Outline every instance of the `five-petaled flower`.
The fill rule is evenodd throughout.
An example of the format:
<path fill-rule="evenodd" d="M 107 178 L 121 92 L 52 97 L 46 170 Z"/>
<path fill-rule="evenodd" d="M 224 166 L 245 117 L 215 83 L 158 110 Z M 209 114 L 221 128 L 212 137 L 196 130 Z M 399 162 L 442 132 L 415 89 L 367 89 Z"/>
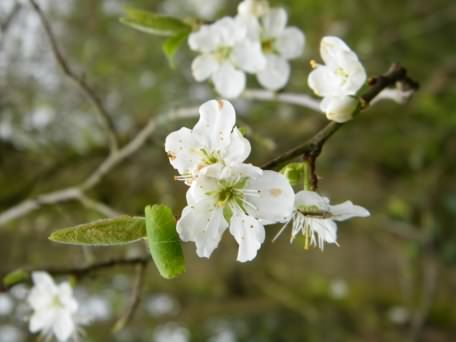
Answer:
<path fill-rule="evenodd" d="M 320 195 L 315 192 L 304 190 L 297 193 L 295 197 L 294 211 L 275 237 L 274 240 L 279 236 L 292 220 L 292 224 L 291 243 L 300 231 L 304 237 L 306 250 L 309 245 L 318 246 L 322 251 L 325 242 L 337 244 L 337 224 L 333 221 L 343 221 L 355 217 L 366 217 L 371 214 L 364 208 L 353 204 L 350 200 L 337 205 L 330 205 L 329 199 Z"/>
<path fill-rule="evenodd" d="M 202 53 L 195 58 L 192 64 L 192 70 L 194 78 L 198 81 L 203 81 L 210 78 L 214 84 L 216 89 L 219 94 L 226 98 L 233 98 L 239 96 L 245 88 L 246 80 L 245 72 L 251 73 L 255 73 L 263 69 L 266 63 L 265 59 L 261 51 L 260 43 L 248 39 L 246 29 L 237 18 L 225 17 L 210 25 L 202 25 L 200 29 L 189 36 L 189 45 L 192 50 Z"/>
<path fill-rule="evenodd" d="M 29 328 L 32 333 L 40 332 L 46 336 L 54 335 L 60 341 L 65 341 L 76 335 L 77 326 L 75 320 L 75 315 L 78 309 L 78 303 L 74 298 L 72 288 L 68 282 L 62 282 L 57 286 L 49 274 L 45 272 L 32 272 L 32 278 L 34 285 L 29 294 L 27 300 L 33 311 L 33 313 L 30 319 Z"/>
<path fill-rule="evenodd" d="M 175 178 L 183 180 L 189 185 L 201 174 L 211 175 L 213 176 L 220 172 L 220 170 L 227 166 L 236 165 L 243 162 L 249 156 L 251 149 L 249 141 L 244 137 L 235 125 L 235 111 L 231 103 L 225 100 L 211 100 L 201 105 L 199 110 L 200 118 L 196 125 L 191 129 L 184 127 L 168 135 L 165 142 L 165 150 L 173 167 L 179 172 L 180 176 Z"/>
<path fill-rule="evenodd" d="M 287 21 L 287 12 L 282 8 L 272 8 L 259 18 L 259 24 L 257 29 L 252 23 L 248 26 L 252 36 L 256 34 L 251 31 L 256 30 L 257 39 L 261 42 L 262 51 L 266 59 L 266 67 L 257 72 L 257 79 L 262 86 L 273 91 L 277 90 L 285 86 L 289 79 L 290 75 L 290 66 L 288 60 L 295 59 L 302 55 L 305 43 L 305 37 L 302 31 L 295 27 L 286 27 Z"/>
<path fill-rule="evenodd" d="M 320 53 L 325 65 L 322 65 L 312 62 L 314 69 L 310 74 L 308 78 L 308 84 L 316 94 L 323 97 L 321 104 L 321 110 L 327 115 L 328 119 L 341 123 L 350 120 L 359 102 L 354 97 L 359 90 L 364 84 L 366 80 L 366 73 L 364 68 L 357 56 L 339 37 L 328 36 L 321 39 L 320 49 Z"/>
<path fill-rule="evenodd" d="M 279 222 L 291 214 L 293 207 L 294 193 L 286 178 L 279 173 L 272 171 L 264 171 L 254 166 L 246 164 L 239 165 L 224 169 L 218 177 L 201 176 L 192 184 L 187 193 L 187 200 L 188 204 L 183 210 L 182 215 L 177 224 L 177 230 L 182 240 L 195 242 L 198 256 L 203 257 L 209 257 L 218 245 L 225 230 L 229 227 L 229 230 L 239 245 L 237 261 L 244 262 L 254 259 L 265 238 L 265 232 L 264 225 Z"/>

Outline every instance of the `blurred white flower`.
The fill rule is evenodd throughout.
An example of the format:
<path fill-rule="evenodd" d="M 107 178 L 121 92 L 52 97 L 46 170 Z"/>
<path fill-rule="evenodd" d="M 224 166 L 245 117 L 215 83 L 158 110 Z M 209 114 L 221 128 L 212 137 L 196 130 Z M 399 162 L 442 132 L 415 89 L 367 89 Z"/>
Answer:
<path fill-rule="evenodd" d="M 7 294 L 0 294 L 0 316 L 6 316 L 11 314 L 14 308 L 14 303 L 10 296 Z"/>
<path fill-rule="evenodd" d="M 249 156 L 251 149 L 249 141 L 243 137 L 239 130 L 235 126 L 236 116 L 235 111 L 231 103 L 225 100 L 210 100 L 201 105 L 199 110 L 200 118 L 196 125 L 191 129 L 184 127 L 168 135 L 165 142 L 165 150 L 169 158 L 171 164 L 181 175 L 175 179 L 183 180 L 189 185 L 201 174 L 213 174 L 223 167 L 235 165 L 241 163 Z"/>
<path fill-rule="evenodd" d="M 402 306 L 392 306 L 388 312 L 388 317 L 392 323 L 399 324 L 403 324 L 407 322 L 410 318 L 410 313 L 408 309 Z"/>
<path fill-rule="evenodd" d="M 32 333 L 40 332 L 47 336 L 54 335 L 60 341 L 65 341 L 71 338 L 76 332 L 76 323 L 74 320 L 74 316 L 78 309 L 78 304 L 74 298 L 72 288 L 68 282 L 64 282 L 56 285 L 50 275 L 44 272 L 34 272 L 32 275 L 34 285 L 30 292 L 27 300 L 33 311 L 30 321 L 29 328 Z"/>
<path fill-rule="evenodd" d="M 275 237 L 273 241 L 279 236 L 292 220 L 292 226 L 291 243 L 300 231 L 304 236 L 305 240 L 305 248 L 307 249 L 309 245 L 318 246 L 322 251 L 324 248 L 324 242 L 337 244 L 337 224 L 333 221 L 343 221 L 355 217 L 366 217 L 371 214 L 365 208 L 355 205 L 350 200 L 337 205 L 330 205 L 329 199 L 320 195 L 315 192 L 302 190 L 295 195 L 295 208 L 293 213 L 282 228 Z"/>
<path fill-rule="evenodd" d="M 348 286 L 345 280 L 341 279 L 336 279 L 330 283 L 329 292 L 332 298 L 337 299 L 342 299 L 346 297 L 348 293 Z"/>
<path fill-rule="evenodd" d="M 264 0 L 245 0 L 238 4 L 238 14 L 243 16 L 247 16 L 260 17 L 266 14 L 269 9 L 269 5 L 268 1 Z"/>
<path fill-rule="evenodd" d="M 190 336 L 189 331 L 185 328 L 174 323 L 168 323 L 165 325 L 159 326 L 154 332 L 154 342 L 186 342 L 190 340 Z"/>
<path fill-rule="evenodd" d="M 17 342 L 24 341 L 25 337 L 23 333 L 16 327 L 12 325 L 1 325 L 0 328 L 0 337 L 2 342 Z"/>
<path fill-rule="evenodd" d="M 290 69 L 289 60 L 297 58 L 302 55 L 305 44 L 305 36 L 303 32 L 296 27 L 287 27 L 287 12 L 282 8 L 273 8 L 260 17 L 259 38 L 261 42 L 262 51 L 266 58 L 266 66 L 257 73 L 257 78 L 260 84 L 267 89 L 275 91 L 285 86 L 289 79 L 290 73 Z M 250 24 L 250 31 L 254 25 Z"/>
<path fill-rule="evenodd" d="M 150 297 L 146 299 L 145 304 L 147 312 L 152 316 L 156 317 L 173 314 L 177 312 L 178 306 L 175 300 L 171 297 L 165 294 L 155 295 Z"/>
<path fill-rule="evenodd" d="M 317 95 L 324 97 L 321 106 L 322 111 L 327 114 L 328 119 L 340 122 L 344 122 L 351 119 L 350 109 L 356 109 L 357 102 L 353 97 L 365 83 L 367 76 L 364 68 L 357 56 L 339 37 L 327 36 L 321 40 L 320 49 L 320 53 L 325 65 L 321 65 L 313 62 L 314 69 L 309 75 L 308 80 L 308 84 Z"/>
<path fill-rule="evenodd" d="M 225 17 L 210 25 L 204 25 L 196 32 L 190 34 L 188 42 L 191 49 L 200 52 L 199 56 L 195 58 L 192 64 L 192 71 L 194 78 L 198 81 L 203 81 L 210 78 L 214 84 L 218 93 L 224 97 L 229 98 L 234 98 L 239 96 L 245 88 L 246 80 L 245 72 L 254 73 L 264 68 L 266 62 L 262 53 L 260 43 L 248 40 L 247 37 L 247 31 L 243 24 L 237 19 L 229 17 Z"/>

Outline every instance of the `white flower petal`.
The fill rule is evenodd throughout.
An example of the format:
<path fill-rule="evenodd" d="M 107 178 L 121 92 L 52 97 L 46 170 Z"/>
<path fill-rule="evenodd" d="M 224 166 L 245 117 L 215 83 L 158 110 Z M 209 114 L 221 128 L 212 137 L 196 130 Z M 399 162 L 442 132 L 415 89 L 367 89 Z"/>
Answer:
<path fill-rule="evenodd" d="M 181 174 L 185 174 L 190 173 L 202 163 L 202 155 L 200 152 L 201 148 L 204 147 L 190 129 L 184 127 L 171 133 L 166 137 L 165 144 L 165 150 L 172 166 Z"/>
<path fill-rule="evenodd" d="M 206 202 L 203 201 L 197 204 L 185 207 L 181 217 L 177 223 L 177 231 L 180 237 L 184 241 L 191 241 L 196 244 L 198 256 L 208 258 L 220 242 L 222 236 L 228 225 L 223 215 L 223 209 L 216 206 L 210 201 Z"/>
<path fill-rule="evenodd" d="M 220 38 L 216 31 L 211 25 L 203 25 L 199 30 L 190 34 L 188 40 L 189 45 L 192 50 L 197 51 L 208 53 L 214 50 L 220 43 Z"/>
<path fill-rule="evenodd" d="M 267 13 L 268 9 L 269 11 L 269 6 L 268 1 L 264 0 L 243 0 L 238 6 L 238 13 L 244 16 L 249 17 L 258 17 L 262 16 Z"/>
<path fill-rule="evenodd" d="M 261 28 L 259 20 L 255 17 L 250 15 L 239 15 L 236 17 L 236 21 L 241 25 L 245 27 L 246 33 L 246 38 L 247 38 L 252 41 L 258 41 L 260 40 Z"/>
<path fill-rule="evenodd" d="M 51 292 L 51 291 L 55 291 L 56 287 L 56 286 L 53 279 L 52 278 L 48 273 L 39 271 L 37 272 L 33 272 L 32 275 L 32 279 L 35 286 L 38 286 Z"/>
<path fill-rule="evenodd" d="M 214 193 L 219 187 L 217 178 L 201 176 L 196 179 L 191 185 L 187 192 L 187 203 L 190 205 L 196 205 L 200 202 L 206 202 L 212 199 L 212 206 L 215 206 L 215 198 L 207 195 L 210 193 Z"/>
<path fill-rule="evenodd" d="M 59 284 L 58 288 L 59 294 L 59 298 L 62 304 L 65 308 L 67 310 L 72 313 L 76 312 L 78 308 L 78 304 L 73 295 L 73 289 L 69 283 L 68 282 L 64 282 L 60 284 Z"/>
<path fill-rule="evenodd" d="M 335 74 L 333 70 L 326 66 L 322 65 L 318 65 L 308 76 L 308 84 L 311 89 L 319 96 L 325 97 L 330 96 L 339 96 L 343 94 L 342 87 L 342 79 Z"/>
<path fill-rule="evenodd" d="M 240 42 L 245 38 L 247 34 L 247 30 L 245 26 L 240 24 L 235 18 L 229 17 L 223 17 L 217 21 L 213 24 L 213 28 L 216 33 L 219 37 L 219 47 L 231 47 Z"/>
<path fill-rule="evenodd" d="M 65 341 L 69 339 L 73 334 L 75 329 L 75 325 L 72 317 L 69 313 L 62 310 L 61 311 L 57 317 L 53 325 L 53 331 L 56 337 L 59 341 Z"/>
<path fill-rule="evenodd" d="M 329 205 L 329 200 L 327 197 L 321 196 L 318 193 L 311 191 L 302 190 L 295 194 L 295 208 L 299 209 L 303 207 L 309 207 L 314 206 L 318 207 L 321 211 L 329 211 L 330 206 Z"/>
<path fill-rule="evenodd" d="M 204 54 L 195 58 L 192 63 L 192 73 L 196 81 L 200 82 L 205 80 L 211 77 L 211 75 L 217 71 L 219 67 L 219 65 L 217 61 L 212 55 L 208 54 Z"/>
<path fill-rule="evenodd" d="M 266 56 L 267 63 L 265 68 L 257 74 L 257 78 L 260 84 L 267 89 L 275 91 L 285 86 L 288 81 L 290 73 L 290 67 L 288 62 L 283 58 L 276 55 L 270 54 Z"/>
<path fill-rule="evenodd" d="M 341 204 L 330 206 L 330 211 L 333 216 L 332 219 L 336 220 L 341 221 L 349 219 L 353 217 L 366 217 L 370 216 L 369 211 L 361 206 L 355 205 L 350 201 L 346 201 Z"/>
<path fill-rule="evenodd" d="M 361 63 L 358 59 L 356 55 L 352 53 L 345 52 L 343 53 L 344 57 L 340 60 L 340 66 L 348 75 L 348 77 L 344 84 L 344 88 L 347 94 L 353 95 L 357 93 L 359 89 L 363 86 L 366 81 L 367 77 L 366 71 Z"/>
<path fill-rule="evenodd" d="M 56 312 L 55 310 L 46 308 L 38 311 L 35 311 L 31 317 L 30 320 L 29 324 L 29 328 L 30 332 L 35 333 L 39 331 L 41 331 L 49 329 L 53 324 L 56 318 Z"/>
<path fill-rule="evenodd" d="M 343 60 L 344 54 L 342 53 L 347 52 L 353 54 L 354 53 L 348 46 L 344 41 L 337 37 L 333 36 L 327 36 L 322 38 L 320 45 L 320 54 L 322 58 L 326 65 L 331 66 L 337 67 Z"/>
<path fill-rule="evenodd" d="M 305 37 L 302 31 L 295 27 L 287 27 L 277 39 L 275 46 L 281 56 L 287 59 L 293 59 L 298 57 L 302 55 L 305 43 Z"/>
<path fill-rule="evenodd" d="M 239 96 L 243 91 L 245 89 L 246 79 L 244 72 L 237 70 L 234 66 L 229 63 L 225 62 L 219 69 L 212 77 L 212 81 L 213 81 L 216 89 L 219 94 L 226 98 L 235 98 Z"/>
<path fill-rule="evenodd" d="M 201 105 L 199 109 L 200 116 L 199 120 L 193 129 L 193 133 L 199 136 L 204 140 L 207 147 L 211 152 L 222 152 L 224 148 L 230 144 L 230 137 L 236 118 L 235 109 L 229 101 L 223 100 L 210 100 Z"/>
<path fill-rule="evenodd" d="M 227 164 L 235 164 L 244 162 L 250 154 L 251 150 L 251 146 L 249 141 L 243 136 L 239 129 L 235 127 L 230 137 L 230 143 L 227 147 L 224 153 L 224 159 Z"/>
<path fill-rule="evenodd" d="M 232 59 L 235 65 L 240 69 L 250 73 L 255 73 L 264 69 L 266 65 L 266 59 L 262 52 L 261 46 L 259 42 L 253 42 L 248 40 L 244 40 L 238 44 L 236 44 L 232 52 Z"/>
<path fill-rule="evenodd" d="M 336 97 L 326 97 L 321 101 L 320 106 L 321 110 L 325 113 L 328 119 L 339 123 L 343 123 L 348 121 L 352 119 L 355 111 L 358 105 L 358 101 L 354 98 L 350 96 L 340 96 Z"/>
<path fill-rule="evenodd" d="M 263 28 L 263 35 L 269 38 L 278 37 L 282 33 L 285 28 L 287 21 L 287 15 L 286 11 L 282 8 L 274 8 L 267 12 L 261 19 L 262 24 Z"/>
<path fill-rule="evenodd" d="M 246 195 L 244 199 L 253 205 L 253 207 L 247 206 L 246 209 L 249 213 L 251 215 L 258 219 L 263 220 L 269 223 L 276 222 L 281 222 L 290 216 L 294 205 L 294 192 L 285 176 L 277 172 L 273 171 L 265 170 L 262 175 L 249 181 L 245 188 L 251 190 L 257 190 L 258 192 L 253 195 Z"/>
<path fill-rule="evenodd" d="M 319 240 L 328 243 L 337 243 L 337 226 L 335 222 L 329 219 L 319 219 L 307 218 L 308 223 L 313 231 L 317 233 Z M 323 243 L 319 242 L 320 249 L 323 247 Z"/>
<path fill-rule="evenodd" d="M 263 225 L 254 218 L 239 211 L 239 212 L 233 215 L 230 224 L 230 232 L 238 243 L 239 247 L 237 258 L 238 261 L 243 262 L 251 261 L 256 257 L 257 253 L 265 239 L 265 230 Z"/>

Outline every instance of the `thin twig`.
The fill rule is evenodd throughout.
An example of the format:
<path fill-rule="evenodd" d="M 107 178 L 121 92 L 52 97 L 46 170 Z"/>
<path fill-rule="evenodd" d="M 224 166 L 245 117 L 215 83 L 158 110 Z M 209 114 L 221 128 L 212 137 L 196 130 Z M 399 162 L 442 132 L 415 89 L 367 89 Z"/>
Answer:
<path fill-rule="evenodd" d="M 322 148 L 325 143 L 343 124 L 334 122 L 330 122 L 311 138 L 304 143 L 295 147 L 270 161 L 264 164 L 261 168 L 268 169 L 274 169 L 295 158 L 306 154 L 310 154 L 316 157 L 320 154 Z M 374 78 L 369 81 L 370 88 L 360 98 L 365 109 L 373 99 L 383 90 L 398 83 L 404 84 L 407 89 L 418 89 L 418 84 L 407 76 L 406 69 L 397 64 L 393 64 L 388 72 L 384 75 Z"/>
<path fill-rule="evenodd" d="M 108 139 L 111 153 L 114 153 L 118 147 L 118 143 L 114 125 L 110 115 L 99 97 L 91 86 L 87 82 L 84 78 L 75 73 L 63 55 L 47 18 L 42 10 L 35 0 L 28 0 L 39 17 L 51 46 L 54 57 L 65 75 L 74 82 L 91 102 L 96 109 L 98 119 L 105 129 Z"/>
<path fill-rule="evenodd" d="M 113 332 L 117 332 L 123 329 L 133 318 L 141 299 L 141 294 L 143 286 L 146 264 L 140 262 L 136 267 L 136 272 L 135 281 L 132 288 L 130 301 L 126 311 L 118 320 L 114 326 Z"/>

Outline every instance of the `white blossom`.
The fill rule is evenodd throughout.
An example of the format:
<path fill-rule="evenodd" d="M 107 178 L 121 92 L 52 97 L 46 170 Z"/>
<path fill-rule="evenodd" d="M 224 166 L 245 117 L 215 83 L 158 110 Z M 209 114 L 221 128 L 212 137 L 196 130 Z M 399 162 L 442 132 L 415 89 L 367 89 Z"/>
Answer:
<path fill-rule="evenodd" d="M 188 204 L 183 210 L 182 215 L 177 224 L 177 230 L 182 241 L 195 241 L 198 256 L 208 258 L 218 245 L 227 227 L 239 246 L 237 261 L 244 262 L 254 259 L 265 238 L 264 224 L 269 224 L 282 221 L 292 213 L 294 193 L 286 178 L 279 173 L 272 171 L 265 171 L 248 164 L 241 164 L 235 167 L 225 168 L 217 178 L 206 176 L 201 176 L 192 184 L 187 193 L 187 200 Z"/>
<path fill-rule="evenodd" d="M 44 335 L 48 336 L 53 335 L 60 341 L 65 341 L 75 336 L 77 327 L 75 320 L 75 315 L 78 309 L 78 303 L 74 298 L 72 288 L 68 282 L 63 282 L 56 285 L 50 275 L 45 272 L 32 272 L 32 278 L 34 285 L 29 294 L 27 300 L 33 311 L 33 313 L 30 319 L 29 328 L 32 333 L 40 332 Z"/>
<path fill-rule="evenodd" d="M 263 53 L 266 59 L 266 67 L 257 72 L 257 78 L 260 84 L 267 89 L 275 91 L 285 86 L 289 79 L 290 75 L 290 69 L 289 60 L 297 58 L 302 55 L 305 43 L 305 37 L 302 31 L 296 27 L 287 27 L 287 12 L 282 8 L 273 8 L 264 12 L 264 14 L 257 19 L 244 19 L 243 21 L 248 29 L 251 37 L 256 35 L 261 44 Z M 246 17 L 240 12 L 239 17 Z"/>
<path fill-rule="evenodd" d="M 222 167 L 236 165 L 243 162 L 250 155 L 251 147 L 249 141 L 243 137 L 238 128 L 234 127 L 236 118 L 235 111 L 231 103 L 225 100 L 211 100 L 201 105 L 199 110 L 200 118 L 196 125 L 191 129 L 184 127 L 168 135 L 165 142 L 165 150 L 169 158 L 171 164 L 181 175 L 175 179 L 184 180 L 188 185 L 201 174 L 215 175 Z"/>
<path fill-rule="evenodd" d="M 339 37 L 327 36 L 321 40 L 320 49 L 321 56 L 325 64 L 323 65 L 313 62 L 314 69 L 310 74 L 308 78 L 308 84 L 316 94 L 324 98 L 321 104 L 321 110 L 327 115 L 328 119 L 338 122 L 344 122 L 350 120 L 357 105 L 357 101 L 354 97 L 366 81 L 366 73 L 364 68 L 357 56 Z"/>
<path fill-rule="evenodd" d="M 204 25 L 196 32 L 190 34 L 188 42 L 191 49 L 200 52 L 200 55 L 195 58 L 192 64 L 192 71 L 194 78 L 198 81 L 203 81 L 210 78 L 214 84 L 218 93 L 224 97 L 229 98 L 234 98 L 240 95 L 245 88 L 246 80 L 245 72 L 254 73 L 264 68 L 266 62 L 264 57 L 261 52 L 260 42 L 250 41 L 247 36 L 247 31 L 244 25 L 237 18 L 225 17 L 210 25 Z"/>
<path fill-rule="evenodd" d="M 302 190 L 296 194 L 293 213 L 276 236 L 274 240 L 279 236 L 292 220 L 292 226 L 291 243 L 300 231 L 305 239 L 305 247 L 308 248 L 308 245 L 317 246 L 323 251 L 325 242 L 330 243 L 337 244 L 337 226 L 335 221 L 343 221 L 355 217 L 366 217 L 371 214 L 365 208 L 355 205 L 350 200 L 337 205 L 330 205 L 329 199 L 320 195 L 315 192 Z"/>

